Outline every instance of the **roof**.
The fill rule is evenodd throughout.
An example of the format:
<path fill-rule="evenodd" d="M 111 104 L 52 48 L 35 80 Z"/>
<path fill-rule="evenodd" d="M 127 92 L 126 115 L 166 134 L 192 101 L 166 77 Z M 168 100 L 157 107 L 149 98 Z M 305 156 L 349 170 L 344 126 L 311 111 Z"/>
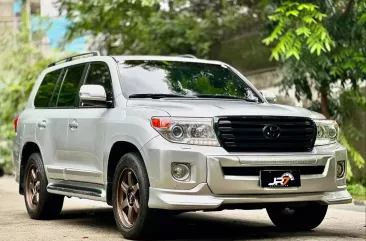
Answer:
<path fill-rule="evenodd" d="M 110 56 L 112 57 L 118 62 L 122 62 L 128 60 L 154 60 L 163 61 L 163 60 L 168 61 L 172 61 L 191 62 L 203 63 L 216 64 L 223 64 L 222 62 L 218 61 L 201 59 L 185 57 L 175 56 L 163 56 L 145 55 L 124 55 L 120 56 Z"/>
<path fill-rule="evenodd" d="M 111 56 L 107 56 L 99 55 L 99 52 L 93 51 L 95 52 L 84 53 L 72 56 L 62 59 L 50 64 L 48 67 L 47 72 L 77 64 L 93 61 L 103 61 L 112 60 L 118 62 L 116 63 L 121 63 L 127 60 L 148 60 L 165 61 L 169 61 L 201 63 L 221 65 L 225 64 L 223 62 L 210 60 L 198 59 L 194 57 L 182 56 L 164 56 L 142 55 L 131 55 Z"/>

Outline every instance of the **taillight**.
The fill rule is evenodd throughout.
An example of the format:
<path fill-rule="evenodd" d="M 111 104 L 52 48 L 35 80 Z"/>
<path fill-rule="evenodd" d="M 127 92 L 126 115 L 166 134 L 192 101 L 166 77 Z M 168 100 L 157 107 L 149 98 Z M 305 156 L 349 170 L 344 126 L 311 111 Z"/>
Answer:
<path fill-rule="evenodd" d="M 19 117 L 20 116 L 16 116 L 15 120 L 14 121 L 14 129 L 16 133 L 17 131 L 18 123 Z"/>

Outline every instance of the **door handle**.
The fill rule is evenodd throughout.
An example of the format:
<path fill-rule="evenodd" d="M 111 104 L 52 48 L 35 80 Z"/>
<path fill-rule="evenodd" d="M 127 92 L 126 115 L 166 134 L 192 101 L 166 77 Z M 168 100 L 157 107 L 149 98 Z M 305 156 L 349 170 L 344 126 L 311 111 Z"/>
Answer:
<path fill-rule="evenodd" d="M 69 128 L 73 129 L 77 129 L 78 126 L 78 122 L 75 120 L 74 120 L 70 123 L 69 124 Z"/>
<path fill-rule="evenodd" d="M 38 121 L 37 125 L 39 129 L 43 129 L 46 128 L 47 124 L 46 120 L 43 120 L 39 122 Z"/>

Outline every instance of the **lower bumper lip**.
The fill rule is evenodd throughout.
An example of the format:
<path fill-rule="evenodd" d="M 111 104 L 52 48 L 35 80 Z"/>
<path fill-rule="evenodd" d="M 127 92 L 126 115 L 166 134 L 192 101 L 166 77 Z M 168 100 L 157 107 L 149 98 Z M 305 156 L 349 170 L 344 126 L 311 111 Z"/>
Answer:
<path fill-rule="evenodd" d="M 149 207 L 152 208 L 156 208 L 178 210 L 205 210 L 216 209 L 225 204 L 263 204 L 297 202 L 317 202 L 324 205 L 352 203 L 352 198 L 348 191 L 344 190 L 332 192 L 312 193 L 273 194 L 229 195 L 213 195 L 206 183 L 201 183 L 195 188 L 188 190 L 174 190 L 166 189 L 150 188 Z"/>

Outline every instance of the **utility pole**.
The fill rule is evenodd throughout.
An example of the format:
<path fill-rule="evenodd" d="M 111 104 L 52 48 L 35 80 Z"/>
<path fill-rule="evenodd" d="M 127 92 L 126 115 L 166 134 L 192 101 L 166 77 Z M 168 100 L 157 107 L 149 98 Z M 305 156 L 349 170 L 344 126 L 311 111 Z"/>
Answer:
<path fill-rule="evenodd" d="M 21 32 L 22 40 L 26 43 L 31 43 L 32 39 L 31 23 L 30 18 L 30 0 L 22 0 L 21 11 Z"/>

